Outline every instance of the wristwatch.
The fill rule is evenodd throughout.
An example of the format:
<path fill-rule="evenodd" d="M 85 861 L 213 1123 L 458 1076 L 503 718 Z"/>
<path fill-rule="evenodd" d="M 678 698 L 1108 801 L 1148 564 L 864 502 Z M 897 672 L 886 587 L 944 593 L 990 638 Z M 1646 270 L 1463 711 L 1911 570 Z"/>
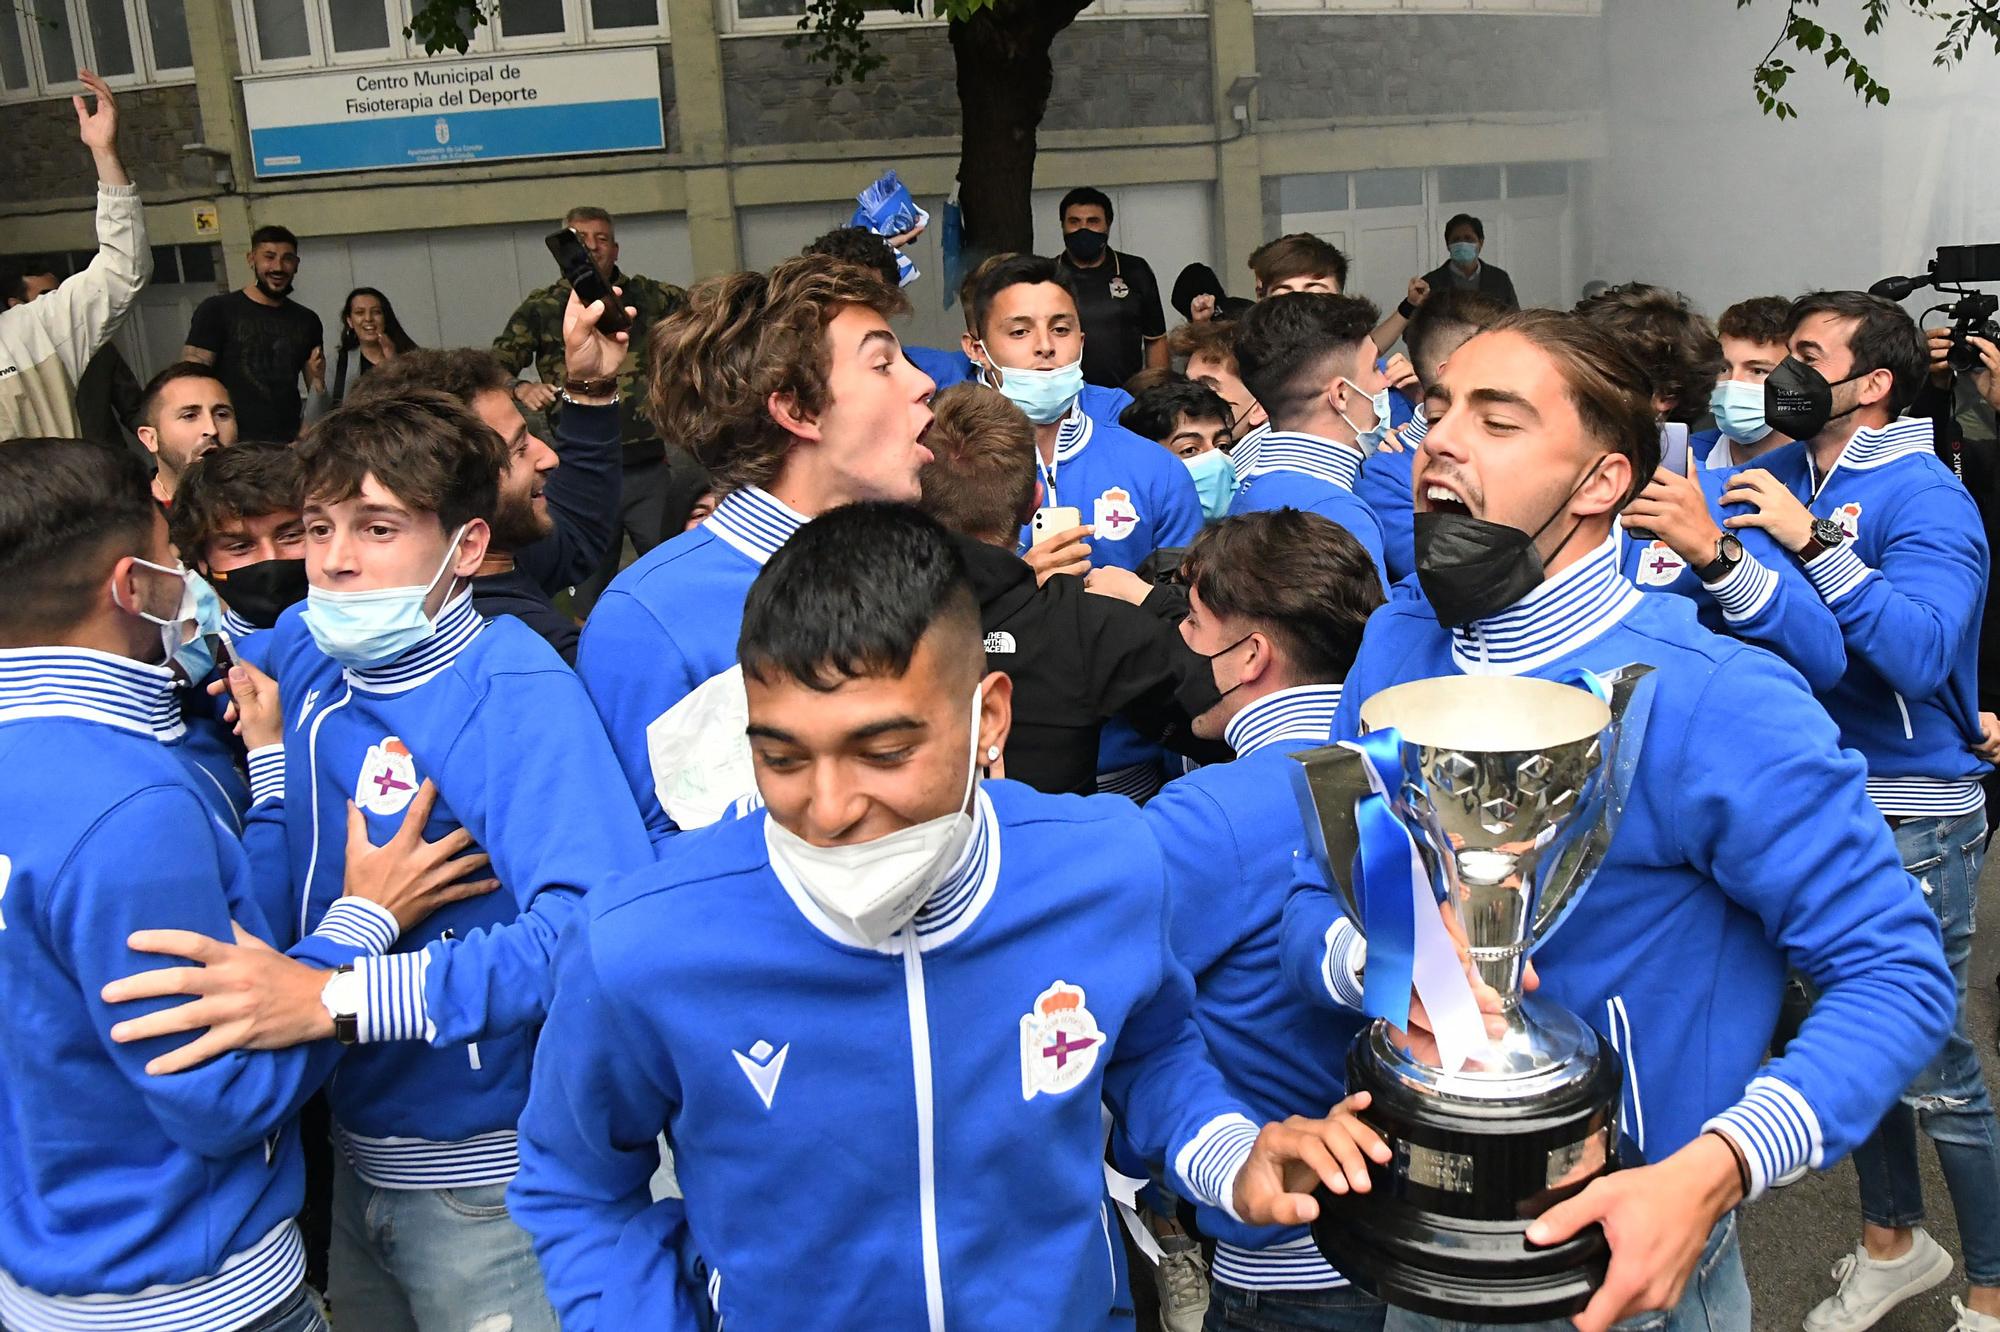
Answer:
<path fill-rule="evenodd" d="M 1797 554 L 1802 562 L 1809 562 L 1842 544 L 1847 538 L 1846 532 L 1837 521 L 1829 518 L 1815 518 L 1812 523 L 1808 542 Z"/>
<path fill-rule="evenodd" d="M 1740 540 L 1732 534 L 1725 533 L 1718 539 L 1712 561 L 1693 570 L 1702 583 L 1712 584 L 1720 580 L 1733 570 L 1743 560 L 1745 552 Z"/>
<path fill-rule="evenodd" d="M 364 994 L 363 978 L 350 965 L 342 965 L 334 970 L 322 990 L 321 1002 L 333 1019 L 334 1037 L 340 1044 L 350 1046 L 359 1043 L 358 1016 Z"/>

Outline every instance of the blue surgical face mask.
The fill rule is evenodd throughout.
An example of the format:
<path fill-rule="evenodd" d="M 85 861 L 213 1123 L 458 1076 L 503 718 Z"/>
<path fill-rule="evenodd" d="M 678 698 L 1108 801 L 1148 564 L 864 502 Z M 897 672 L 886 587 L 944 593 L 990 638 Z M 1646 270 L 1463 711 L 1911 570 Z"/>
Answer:
<path fill-rule="evenodd" d="M 989 368 L 985 371 L 989 384 L 996 374 L 999 378 L 996 389 L 1019 408 L 1034 425 L 1046 425 L 1059 420 L 1068 413 L 1084 386 L 1081 358 L 1069 365 L 1049 370 L 1000 369 L 995 366 L 982 342 L 979 349 Z"/>
<path fill-rule="evenodd" d="M 165 662 L 179 673 L 187 684 L 202 684 L 215 669 L 213 638 L 224 635 L 222 602 L 208 581 L 186 567 L 166 566 L 134 556 L 135 564 L 182 581 L 182 594 L 174 615 L 162 617 L 134 607 L 134 613 L 160 627 Z"/>
<path fill-rule="evenodd" d="M 1356 446 L 1366 454 L 1378 450 L 1390 427 L 1390 388 L 1385 385 L 1380 391 L 1368 397 L 1375 416 L 1374 426 L 1364 431 L 1342 412 L 1340 416 L 1356 433 Z M 1349 378 L 1343 381 L 1357 393 L 1362 393 L 1361 387 Z"/>
<path fill-rule="evenodd" d="M 1728 379 L 1717 384 L 1711 395 L 1711 411 L 1721 432 L 1731 439 L 1744 444 L 1754 444 L 1766 438 L 1773 430 L 1765 418 L 1764 384 Z"/>
<path fill-rule="evenodd" d="M 1234 465 L 1227 454 L 1218 449 L 1211 450 L 1182 460 L 1193 478 L 1206 522 L 1217 522 L 1227 515 L 1238 480 Z"/>
<path fill-rule="evenodd" d="M 1478 260 L 1481 247 L 1478 242 L 1463 241 L 1450 244 L 1448 248 L 1450 259 L 1461 266 L 1469 266 Z"/>
<path fill-rule="evenodd" d="M 432 579 L 422 585 L 344 592 L 309 587 L 303 619 L 316 644 L 328 657 L 350 669 L 366 669 L 389 661 L 435 634 L 435 623 L 425 610 L 425 600 L 454 562 L 466 528 L 462 526 L 449 540 L 447 551 Z"/>

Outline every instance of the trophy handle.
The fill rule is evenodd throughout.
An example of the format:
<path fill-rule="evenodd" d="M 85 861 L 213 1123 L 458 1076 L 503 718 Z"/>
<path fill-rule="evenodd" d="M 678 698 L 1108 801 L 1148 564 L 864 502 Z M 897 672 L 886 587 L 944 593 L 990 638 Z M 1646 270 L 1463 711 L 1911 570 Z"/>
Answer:
<path fill-rule="evenodd" d="M 1351 747 L 1335 744 L 1292 753 L 1290 757 L 1300 765 L 1291 774 L 1309 849 L 1341 908 L 1358 928 L 1363 923 L 1355 888 L 1354 864 L 1360 841 L 1356 817 L 1356 802 L 1371 792 L 1364 757 Z"/>
<path fill-rule="evenodd" d="M 1531 954 L 1564 923 L 1601 867 L 1630 798 L 1632 784 L 1654 701 L 1654 667 L 1643 663 L 1631 663 L 1597 674 L 1608 690 L 1612 721 L 1603 735 L 1609 753 L 1582 799 L 1583 813 L 1565 847 L 1547 863 L 1529 932 Z"/>

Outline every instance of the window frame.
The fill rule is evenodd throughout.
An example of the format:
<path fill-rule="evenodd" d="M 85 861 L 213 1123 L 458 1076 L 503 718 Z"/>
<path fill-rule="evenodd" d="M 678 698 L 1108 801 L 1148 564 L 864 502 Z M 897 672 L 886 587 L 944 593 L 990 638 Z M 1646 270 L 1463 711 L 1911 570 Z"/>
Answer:
<path fill-rule="evenodd" d="M 511 37 L 504 35 L 497 12 L 474 30 L 464 55 L 447 52 L 432 56 L 403 34 L 413 16 L 414 0 L 379 0 L 388 12 L 389 47 L 345 53 L 334 50 L 331 17 L 325 0 L 295 0 L 306 12 L 311 50 L 308 56 L 265 60 L 255 48 L 254 0 L 232 0 L 244 77 L 338 69 L 388 67 L 415 61 L 462 59 L 584 48 L 589 46 L 656 44 L 670 40 L 664 0 L 655 0 L 656 21 L 651 24 L 597 27 L 593 20 L 591 0 L 562 0 L 563 30 L 559 33 L 542 33 Z"/>
<path fill-rule="evenodd" d="M 0 105 L 69 98 L 87 91 L 80 79 L 54 80 L 47 77 L 40 22 L 30 11 L 30 3 L 11 3 L 0 20 L 15 24 L 27 85 L 20 88 L 0 88 Z M 103 76 L 112 89 L 183 86 L 195 82 L 190 42 L 190 64 L 167 69 L 157 66 L 147 0 L 118 0 L 134 65 L 131 73 Z M 89 17 L 82 0 L 52 0 L 63 8 L 78 69 L 97 69 L 98 62 Z"/>

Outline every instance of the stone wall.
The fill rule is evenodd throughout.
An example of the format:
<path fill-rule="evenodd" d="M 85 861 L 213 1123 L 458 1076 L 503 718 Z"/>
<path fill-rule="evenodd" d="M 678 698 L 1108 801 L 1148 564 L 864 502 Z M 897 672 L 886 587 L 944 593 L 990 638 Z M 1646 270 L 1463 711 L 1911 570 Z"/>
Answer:
<path fill-rule="evenodd" d="M 0 178 L 7 182 L 6 196 L 15 201 L 82 200 L 94 194 L 94 176 L 88 152 L 78 141 L 75 114 L 68 97 L 0 106 Z M 203 140 L 201 122 L 193 85 L 119 90 L 121 158 L 141 190 L 157 194 L 199 184 L 205 173 L 198 167 L 194 181 L 186 176 L 181 146 Z"/>
<path fill-rule="evenodd" d="M 1261 16 L 1256 19 L 1260 116 L 1267 121 L 1302 121 L 1348 117 L 1585 110 L 1601 104 L 1601 22 L 1595 18 L 1452 15 Z"/>
<path fill-rule="evenodd" d="M 885 63 L 864 81 L 828 87 L 825 65 L 809 61 L 803 49 L 788 48 L 783 36 L 731 38 L 722 43 L 726 101 L 732 143 L 741 146 L 957 135 L 959 123 L 953 56 L 944 26 L 884 29 L 870 34 L 871 48 Z M 1206 20 L 1078 21 L 1058 36 L 1054 45 L 1055 79 L 1043 128 L 1050 130 L 1107 129 L 1206 123 L 1211 116 L 1210 63 Z"/>

